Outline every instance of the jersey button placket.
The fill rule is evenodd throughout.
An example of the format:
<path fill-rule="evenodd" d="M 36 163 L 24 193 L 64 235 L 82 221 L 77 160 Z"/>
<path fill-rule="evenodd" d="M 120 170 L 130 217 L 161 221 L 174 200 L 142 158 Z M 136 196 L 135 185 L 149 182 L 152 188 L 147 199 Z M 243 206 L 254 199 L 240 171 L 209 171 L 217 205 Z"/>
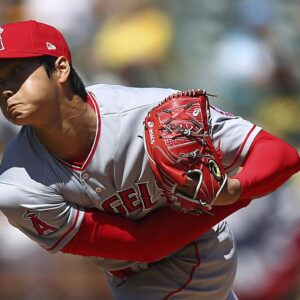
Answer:
<path fill-rule="evenodd" d="M 91 176 L 87 173 L 83 173 L 82 177 L 84 180 L 88 180 L 90 177 Z"/>
<path fill-rule="evenodd" d="M 102 188 L 100 187 L 96 187 L 95 189 L 96 193 L 100 193 L 102 190 Z"/>
<path fill-rule="evenodd" d="M 81 183 L 84 188 L 89 196 L 93 201 L 99 201 L 101 194 L 103 191 L 103 187 L 99 186 L 102 185 L 91 175 L 93 174 L 86 171 L 85 171 L 81 173 Z"/>

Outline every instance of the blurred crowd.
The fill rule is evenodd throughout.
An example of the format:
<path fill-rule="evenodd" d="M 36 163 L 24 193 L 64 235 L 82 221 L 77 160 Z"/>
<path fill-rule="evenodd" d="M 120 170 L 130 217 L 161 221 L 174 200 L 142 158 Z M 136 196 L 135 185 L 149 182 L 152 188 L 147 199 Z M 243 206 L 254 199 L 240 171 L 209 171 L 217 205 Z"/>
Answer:
<path fill-rule="evenodd" d="M 87 85 L 98 83 L 109 83 L 136 86 L 172 87 L 178 89 L 203 88 L 219 97 L 210 100 L 220 108 L 241 115 L 300 149 L 300 58 L 300 2 L 296 0 L 234 0 L 222 1 L 200 0 L 122 0 L 53 0 L 49 1 L 31 0 L 0 0 L 0 24 L 27 19 L 34 19 L 54 25 L 63 32 L 71 48 L 74 66 Z M 241 300 L 295 300 L 300 299 L 300 198 L 300 177 L 296 175 L 276 192 L 262 199 L 255 200 L 251 206 L 228 218 L 237 238 L 239 261 L 235 289 Z M 65 255 L 50 255 L 9 225 L 0 212 L 0 300 L 45 300 L 68 299 L 77 300 L 112 299 L 101 271 L 88 265 L 79 258 Z M 0 115 L 0 155 L 8 141 L 18 132 L 19 128 L 9 123 Z"/>

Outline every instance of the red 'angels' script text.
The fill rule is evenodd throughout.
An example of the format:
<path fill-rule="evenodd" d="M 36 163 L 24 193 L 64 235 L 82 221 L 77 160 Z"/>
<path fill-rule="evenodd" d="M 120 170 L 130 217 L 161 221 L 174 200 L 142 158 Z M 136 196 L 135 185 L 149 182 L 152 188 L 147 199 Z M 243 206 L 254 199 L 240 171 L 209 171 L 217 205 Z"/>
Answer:
<path fill-rule="evenodd" d="M 121 214 L 124 215 L 128 215 L 133 213 L 141 209 L 148 209 L 155 205 L 158 200 L 153 200 L 153 198 L 150 194 L 149 189 L 147 183 L 137 183 L 135 187 L 133 187 L 120 191 L 119 191 L 110 197 L 103 201 L 102 206 L 103 209 L 108 212 Z"/>

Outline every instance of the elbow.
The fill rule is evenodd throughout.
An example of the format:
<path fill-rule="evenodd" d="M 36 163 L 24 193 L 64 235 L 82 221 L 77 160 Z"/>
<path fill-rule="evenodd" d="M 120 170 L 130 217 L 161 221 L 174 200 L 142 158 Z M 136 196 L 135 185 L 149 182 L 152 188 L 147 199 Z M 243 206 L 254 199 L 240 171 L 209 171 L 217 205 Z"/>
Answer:
<path fill-rule="evenodd" d="M 277 175 L 283 175 L 285 174 L 290 176 L 296 173 L 300 170 L 300 158 L 297 149 L 285 141 L 278 138 L 274 138 L 270 144 L 268 140 L 261 144 L 258 152 L 265 153 L 267 159 L 271 165 L 277 165 Z"/>
<path fill-rule="evenodd" d="M 145 241 L 143 244 L 142 239 L 137 243 L 135 243 L 134 250 L 134 256 L 136 261 L 147 263 L 156 261 L 160 260 L 164 258 L 168 255 L 170 254 L 171 250 L 164 247 L 162 247 L 156 246 L 160 244 L 152 243 L 150 245 L 149 241 Z M 146 244 L 148 246 L 145 248 Z"/>
<path fill-rule="evenodd" d="M 289 145 L 288 144 L 285 148 L 286 150 L 283 154 L 285 158 L 286 162 L 286 171 L 292 175 L 300 171 L 300 157 L 298 152 L 297 149 Z"/>

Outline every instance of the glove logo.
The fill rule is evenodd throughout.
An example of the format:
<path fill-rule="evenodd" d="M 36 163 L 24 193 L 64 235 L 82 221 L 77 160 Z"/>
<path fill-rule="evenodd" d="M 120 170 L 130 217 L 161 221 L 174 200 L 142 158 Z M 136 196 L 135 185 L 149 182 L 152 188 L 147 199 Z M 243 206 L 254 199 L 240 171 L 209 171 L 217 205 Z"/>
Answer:
<path fill-rule="evenodd" d="M 221 180 L 222 179 L 222 175 L 221 171 L 219 167 L 215 161 L 211 159 L 210 161 L 209 159 L 208 166 L 210 171 L 217 180 Z"/>
<path fill-rule="evenodd" d="M 147 124 L 147 128 L 149 128 L 149 134 L 150 144 L 154 144 L 155 142 L 155 138 L 153 129 L 154 125 L 154 122 L 150 121 L 149 121 L 145 124 Z"/>
<path fill-rule="evenodd" d="M 200 110 L 201 109 L 197 108 L 193 111 L 192 115 L 195 117 L 197 117 L 199 115 L 200 111 Z"/>
<path fill-rule="evenodd" d="M 147 122 L 148 127 L 151 128 L 155 125 L 154 124 L 152 121 L 148 121 L 150 122 Z"/>
<path fill-rule="evenodd" d="M 153 129 L 150 128 L 149 130 L 150 144 L 154 144 L 155 143 L 155 139 Z"/>

